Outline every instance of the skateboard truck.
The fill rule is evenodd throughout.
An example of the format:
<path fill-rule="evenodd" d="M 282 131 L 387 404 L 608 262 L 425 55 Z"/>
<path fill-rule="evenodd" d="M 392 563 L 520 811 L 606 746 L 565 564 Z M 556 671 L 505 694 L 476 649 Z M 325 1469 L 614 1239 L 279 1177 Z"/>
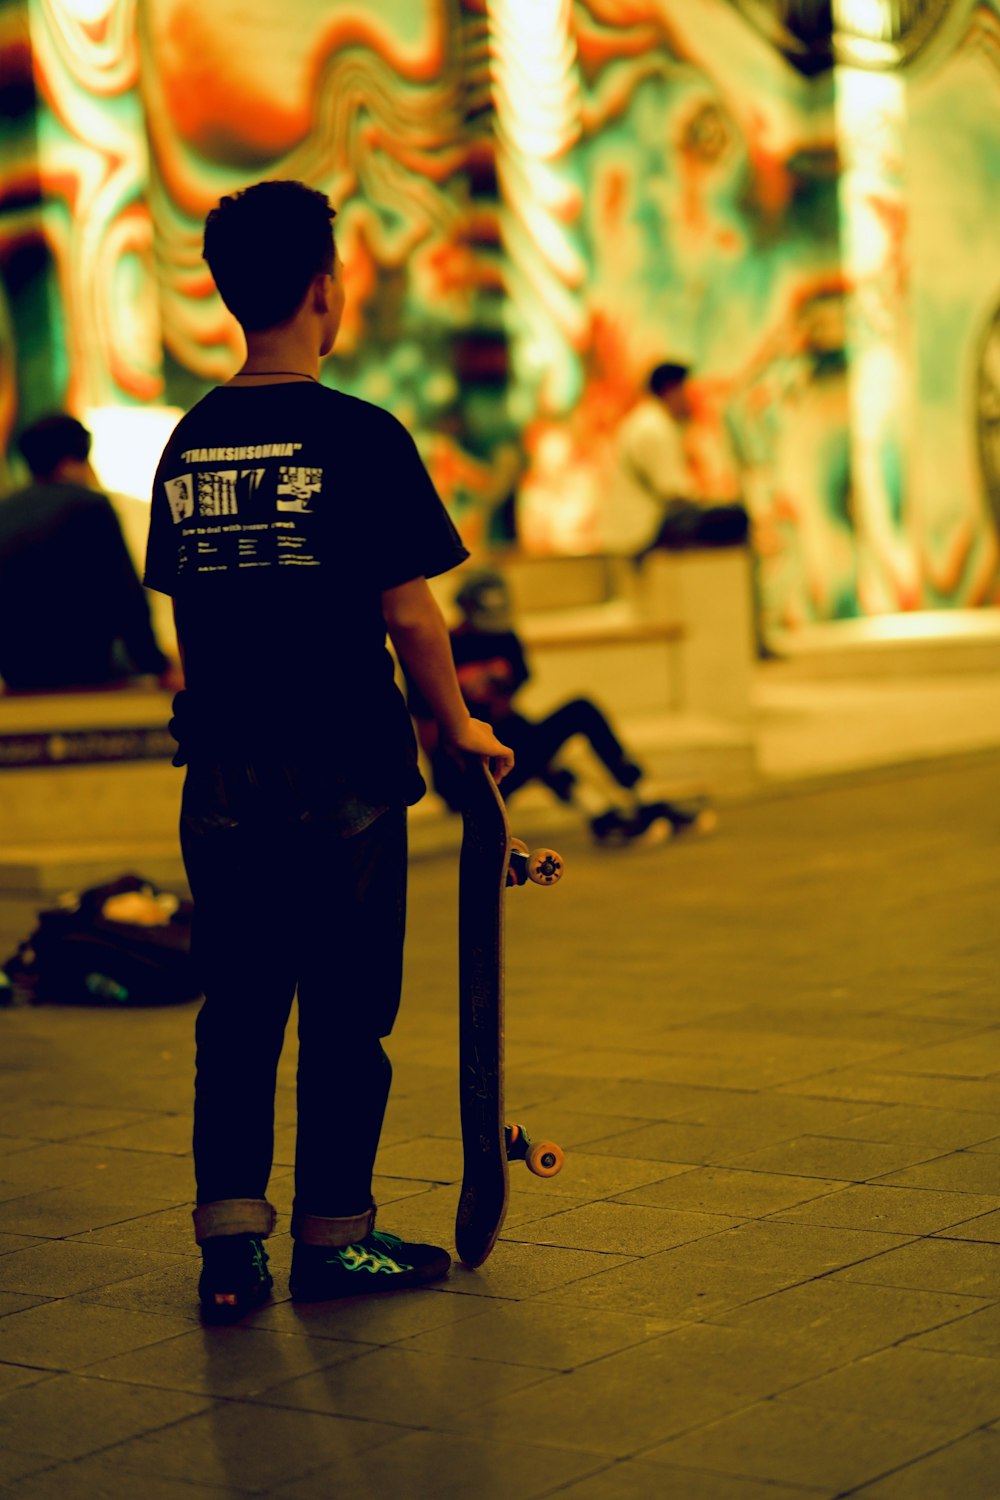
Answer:
<path fill-rule="evenodd" d="M 561 1169 L 564 1163 L 564 1153 L 556 1143 L 549 1141 L 533 1142 L 521 1126 L 517 1124 L 507 1124 L 504 1131 L 507 1161 L 524 1161 L 530 1172 L 541 1177 L 555 1176 Z"/>

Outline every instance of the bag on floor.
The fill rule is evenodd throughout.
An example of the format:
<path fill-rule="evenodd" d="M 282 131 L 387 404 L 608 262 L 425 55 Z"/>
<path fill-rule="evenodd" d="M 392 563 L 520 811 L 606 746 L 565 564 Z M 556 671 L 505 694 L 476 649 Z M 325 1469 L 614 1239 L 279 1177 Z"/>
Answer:
<path fill-rule="evenodd" d="M 67 897 L 57 907 L 39 912 L 37 928 L 4 966 L 16 1000 L 37 1004 L 90 1005 L 126 1007 L 172 1004 L 197 998 L 199 990 L 191 959 L 191 903 L 161 890 L 140 876 L 128 875 Z"/>

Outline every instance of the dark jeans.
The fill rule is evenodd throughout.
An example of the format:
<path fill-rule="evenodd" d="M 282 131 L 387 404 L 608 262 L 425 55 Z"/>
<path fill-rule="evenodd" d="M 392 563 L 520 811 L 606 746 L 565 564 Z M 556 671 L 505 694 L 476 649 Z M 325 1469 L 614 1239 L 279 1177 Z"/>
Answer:
<path fill-rule="evenodd" d="M 749 515 L 741 503 L 706 505 L 677 500 L 670 505 L 657 534 L 640 556 L 657 549 L 678 550 L 743 545 L 749 536 Z"/>
<path fill-rule="evenodd" d="M 184 860 L 195 903 L 193 944 L 205 997 L 197 1022 L 194 1152 L 199 1206 L 226 1200 L 264 1200 L 272 1163 L 276 1072 L 293 996 L 298 991 L 298 1111 L 293 1229 L 304 1214 L 336 1218 L 364 1213 L 371 1204 L 371 1177 L 391 1079 L 391 1067 L 380 1042 L 392 1029 L 400 998 L 406 891 L 406 809 L 390 808 L 362 831 L 345 838 L 342 823 L 328 807 L 317 813 L 245 774 L 235 796 L 232 771 L 192 766 L 185 785 L 181 833 Z"/>
<path fill-rule="evenodd" d="M 564 797 L 566 779 L 549 776 L 550 764 L 566 742 L 577 735 L 583 735 L 612 776 L 622 787 L 632 787 L 639 778 L 638 769 L 630 762 L 606 718 L 590 700 L 581 698 L 571 701 L 542 720 L 533 722 L 514 712 L 495 720 L 493 726 L 498 738 L 515 752 L 515 766 L 499 786 L 505 799 L 530 780 L 537 778 L 552 786 L 556 794 Z M 432 765 L 435 789 L 453 810 L 459 810 L 462 802 L 461 781 L 462 771 L 444 751 L 433 756 Z"/>

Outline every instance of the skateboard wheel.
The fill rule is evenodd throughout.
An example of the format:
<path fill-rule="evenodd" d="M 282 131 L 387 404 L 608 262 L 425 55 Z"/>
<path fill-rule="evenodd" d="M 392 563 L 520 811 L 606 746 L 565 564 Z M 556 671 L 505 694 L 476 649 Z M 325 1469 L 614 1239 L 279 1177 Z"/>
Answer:
<path fill-rule="evenodd" d="M 564 1163 L 564 1154 L 561 1148 L 553 1142 L 544 1141 L 532 1144 L 526 1156 L 526 1165 L 533 1174 L 542 1177 L 552 1177 L 559 1173 Z"/>
<path fill-rule="evenodd" d="M 546 886 L 557 883 L 562 877 L 564 870 L 562 857 L 554 850 L 544 848 L 533 851 L 528 860 L 528 878 L 534 883 Z"/>

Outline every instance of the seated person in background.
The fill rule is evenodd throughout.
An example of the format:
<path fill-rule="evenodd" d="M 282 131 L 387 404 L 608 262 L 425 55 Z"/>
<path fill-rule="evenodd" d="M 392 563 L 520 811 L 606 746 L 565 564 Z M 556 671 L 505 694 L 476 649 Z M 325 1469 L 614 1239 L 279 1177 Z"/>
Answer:
<path fill-rule="evenodd" d="M 146 598 L 110 500 L 100 491 L 98 479 L 89 461 L 91 433 L 72 416 L 57 413 L 31 424 L 22 434 L 17 445 L 33 477 L 32 483 L 0 500 L 0 678 L 9 691 L 43 691 L 98 686 L 135 675 L 154 675 L 173 687 L 176 673 L 155 639 Z"/>
<path fill-rule="evenodd" d="M 610 551 L 635 557 L 637 562 L 656 548 L 679 550 L 684 548 L 730 546 L 746 543 L 750 521 L 742 503 L 710 504 L 696 499 L 696 484 L 685 453 L 684 430 L 693 415 L 688 381 L 690 370 L 678 363 L 662 363 L 650 373 L 645 396 L 633 407 L 617 431 L 614 468 L 604 515 L 605 543 Z"/>
<path fill-rule="evenodd" d="M 450 635 L 460 688 L 471 713 L 486 722 L 515 751 L 515 767 L 502 782 L 501 793 L 505 799 L 531 779 L 540 779 L 561 801 L 578 806 L 587 815 L 592 834 L 599 844 L 622 844 L 638 838 L 657 842 L 684 828 L 707 833 L 715 824 L 715 815 L 701 802 L 641 801 L 642 769 L 628 756 L 602 712 L 584 697 L 568 702 L 543 720 L 531 721 L 514 710 L 513 698 L 530 676 L 519 637 L 512 628 L 510 599 L 504 579 L 491 569 L 469 571 L 454 599 L 464 618 Z M 453 812 L 461 809 L 462 770 L 438 742 L 435 720 L 413 683 L 409 683 L 408 702 L 422 747 L 430 760 L 434 788 Z M 595 786 L 583 784 L 570 769 L 552 764 L 563 745 L 580 734 L 622 792 L 620 805 L 609 805 L 608 795 Z"/>

